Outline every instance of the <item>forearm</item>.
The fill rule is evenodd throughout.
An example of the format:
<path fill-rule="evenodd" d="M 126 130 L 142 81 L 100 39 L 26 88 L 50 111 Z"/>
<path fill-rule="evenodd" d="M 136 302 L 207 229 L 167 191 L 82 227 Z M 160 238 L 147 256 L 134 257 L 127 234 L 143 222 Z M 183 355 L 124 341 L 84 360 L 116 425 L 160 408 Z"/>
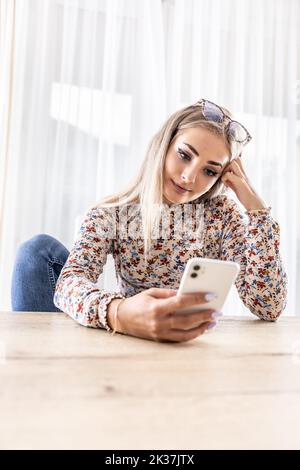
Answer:
<path fill-rule="evenodd" d="M 237 286 L 244 302 L 255 315 L 265 320 L 276 320 L 280 315 L 285 307 L 287 291 L 287 281 L 285 272 L 279 251 L 280 237 L 279 225 L 271 218 L 270 214 L 256 213 L 258 214 L 250 214 L 250 222 L 247 247 L 245 253 L 244 281 Z"/>
<path fill-rule="evenodd" d="M 245 220 L 243 216 L 233 210 L 229 212 L 228 220 L 222 238 L 221 259 L 239 262 L 241 269 L 236 284 L 239 295 L 245 306 L 255 315 L 262 319 L 273 321 L 280 316 L 286 305 L 287 287 L 287 279 L 279 251 L 280 241 L 280 231 L 278 223 L 270 216 L 270 208 L 248 211 L 249 221 Z"/>
<path fill-rule="evenodd" d="M 107 292 L 101 289 L 94 283 L 82 275 L 72 273 L 65 270 L 58 279 L 54 296 L 54 304 L 59 308 L 70 316 L 81 325 L 94 328 L 101 328 L 110 329 L 110 323 L 108 325 L 107 310 L 111 303 L 123 298 L 122 294 L 115 292 Z"/>

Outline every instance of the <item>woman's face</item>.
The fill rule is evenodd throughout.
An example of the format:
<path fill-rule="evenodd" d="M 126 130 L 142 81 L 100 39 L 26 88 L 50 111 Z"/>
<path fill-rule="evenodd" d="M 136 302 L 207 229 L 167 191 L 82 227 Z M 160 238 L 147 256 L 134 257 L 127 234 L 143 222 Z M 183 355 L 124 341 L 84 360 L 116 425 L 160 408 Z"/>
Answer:
<path fill-rule="evenodd" d="M 173 203 L 184 203 L 192 201 L 196 199 L 211 189 L 211 188 L 221 176 L 225 166 L 229 161 L 229 151 L 222 137 L 214 134 L 208 130 L 200 127 L 185 129 L 181 134 L 177 136 L 171 144 L 167 153 L 165 163 L 163 177 L 163 194 L 166 202 Z M 176 185 L 186 190 L 182 191 Z"/>

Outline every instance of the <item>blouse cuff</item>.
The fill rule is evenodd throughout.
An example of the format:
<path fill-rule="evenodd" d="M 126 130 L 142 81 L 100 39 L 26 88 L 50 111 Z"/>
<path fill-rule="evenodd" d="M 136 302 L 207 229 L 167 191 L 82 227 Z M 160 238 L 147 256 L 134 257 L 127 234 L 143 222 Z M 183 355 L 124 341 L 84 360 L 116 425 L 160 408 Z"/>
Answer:
<path fill-rule="evenodd" d="M 255 209 L 247 211 L 246 212 L 247 216 L 248 215 L 266 215 L 270 214 L 272 208 L 269 206 L 270 207 L 259 209 Z"/>
<path fill-rule="evenodd" d="M 256 224 L 262 222 L 260 223 L 272 222 L 273 220 L 271 213 L 271 206 L 267 208 L 254 210 L 246 211 L 246 214 L 249 218 L 249 224 L 254 223 Z"/>
<path fill-rule="evenodd" d="M 107 309 L 108 305 L 113 299 L 117 299 L 117 298 L 121 299 L 125 299 L 126 297 L 120 293 L 115 292 L 117 293 L 108 293 L 103 297 L 101 298 L 99 303 L 98 312 L 99 322 L 101 323 L 102 327 L 106 329 L 108 332 L 112 332 L 112 330 L 108 324 L 107 321 Z"/>

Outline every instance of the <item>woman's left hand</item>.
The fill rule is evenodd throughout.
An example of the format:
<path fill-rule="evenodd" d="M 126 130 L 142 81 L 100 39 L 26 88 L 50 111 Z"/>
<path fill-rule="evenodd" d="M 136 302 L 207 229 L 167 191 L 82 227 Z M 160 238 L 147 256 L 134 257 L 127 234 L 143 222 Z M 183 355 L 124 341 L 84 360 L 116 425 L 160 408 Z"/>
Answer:
<path fill-rule="evenodd" d="M 247 211 L 261 209 L 268 207 L 261 197 L 258 195 L 252 186 L 246 174 L 242 163 L 240 155 L 239 157 L 233 160 L 225 169 L 221 179 L 225 186 L 230 187 L 236 194 L 239 200 Z"/>

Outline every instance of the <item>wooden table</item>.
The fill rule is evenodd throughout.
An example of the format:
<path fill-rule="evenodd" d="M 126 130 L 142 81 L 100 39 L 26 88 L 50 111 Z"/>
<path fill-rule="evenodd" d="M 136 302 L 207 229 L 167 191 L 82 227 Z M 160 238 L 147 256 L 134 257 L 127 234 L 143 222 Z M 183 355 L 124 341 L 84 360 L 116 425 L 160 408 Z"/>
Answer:
<path fill-rule="evenodd" d="M 285 317 L 273 324 L 250 318 L 223 318 L 216 329 L 193 341 L 186 343 L 158 343 L 120 335 L 112 336 L 105 331 L 81 327 L 65 314 L 43 313 L 0 313 L 0 449 L 62 448 L 135 449 L 273 449 L 300 448 L 300 317 Z"/>

